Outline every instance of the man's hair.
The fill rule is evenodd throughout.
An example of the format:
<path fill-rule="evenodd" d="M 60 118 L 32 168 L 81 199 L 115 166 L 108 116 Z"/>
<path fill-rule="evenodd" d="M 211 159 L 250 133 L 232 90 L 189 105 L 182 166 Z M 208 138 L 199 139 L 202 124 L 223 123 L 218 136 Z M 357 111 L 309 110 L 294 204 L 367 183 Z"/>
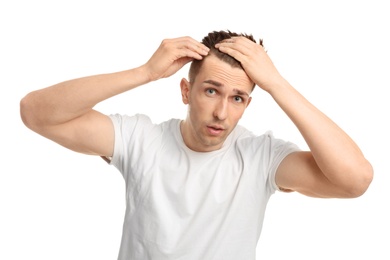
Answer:
<path fill-rule="evenodd" d="M 256 43 L 256 41 L 253 36 L 244 33 L 238 34 L 228 30 L 226 31 L 215 31 L 211 32 L 206 36 L 202 39 L 202 43 L 210 49 L 208 56 L 209 55 L 213 55 L 220 59 L 220 60 L 225 62 L 229 64 L 234 68 L 238 67 L 243 68 L 240 62 L 231 56 L 216 49 L 215 46 L 218 43 L 224 40 L 229 39 L 236 36 L 242 36 L 247 38 Z M 201 68 L 204 60 L 205 59 L 199 60 L 194 59 L 190 65 L 189 74 L 189 82 L 193 83 Z M 258 43 L 263 47 L 263 40 L 261 38 Z"/>

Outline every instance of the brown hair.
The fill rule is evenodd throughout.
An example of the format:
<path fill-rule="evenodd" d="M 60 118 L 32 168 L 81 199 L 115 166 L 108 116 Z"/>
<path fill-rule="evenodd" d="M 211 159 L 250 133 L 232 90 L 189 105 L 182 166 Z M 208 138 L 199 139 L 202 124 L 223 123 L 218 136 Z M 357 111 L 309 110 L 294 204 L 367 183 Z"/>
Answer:
<path fill-rule="evenodd" d="M 233 67 L 242 67 L 241 63 L 237 60 L 231 56 L 227 54 L 222 52 L 215 48 L 216 44 L 226 39 L 229 39 L 236 36 L 242 36 L 247 38 L 256 43 L 256 41 L 253 36 L 244 33 L 238 34 L 228 30 L 226 31 L 215 31 L 211 32 L 206 36 L 202 39 L 202 43 L 210 49 L 209 55 L 213 55 L 220 59 L 220 60 L 225 62 L 229 64 Z M 199 72 L 204 60 L 205 59 L 199 60 L 194 59 L 191 63 L 188 76 L 189 76 L 189 80 L 192 84 L 195 80 L 195 78 Z M 258 43 L 263 47 L 263 42 L 261 38 Z"/>

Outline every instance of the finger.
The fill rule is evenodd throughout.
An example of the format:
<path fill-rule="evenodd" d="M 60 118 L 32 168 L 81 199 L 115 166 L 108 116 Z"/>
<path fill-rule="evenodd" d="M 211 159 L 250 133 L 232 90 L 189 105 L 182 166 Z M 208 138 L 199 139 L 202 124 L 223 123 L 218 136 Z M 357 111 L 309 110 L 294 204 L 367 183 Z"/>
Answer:
<path fill-rule="evenodd" d="M 197 53 L 203 56 L 206 56 L 209 52 L 209 48 L 208 48 L 204 45 L 202 43 L 198 42 L 194 41 L 196 42 L 189 42 L 185 47 L 192 51 Z"/>
<path fill-rule="evenodd" d="M 234 49 L 243 53 L 249 53 L 252 47 L 252 44 L 254 44 L 252 41 L 244 37 L 231 37 L 233 38 L 226 39 L 222 41 L 216 45 L 217 48 L 222 47 L 230 48 Z"/>
<path fill-rule="evenodd" d="M 223 46 L 221 45 L 217 47 L 221 52 L 225 53 L 239 61 L 242 62 L 244 58 L 246 55 L 239 51 L 235 49 L 228 46 Z"/>
<path fill-rule="evenodd" d="M 202 59 L 204 55 L 205 56 L 208 55 L 209 50 L 206 46 L 201 43 L 196 41 L 191 38 L 190 39 L 186 38 L 178 44 L 178 47 L 180 51 L 180 56 L 183 57 L 189 57 L 197 59 Z"/>
<path fill-rule="evenodd" d="M 246 47 L 242 46 L 242 44 L 237 44 L 235 39 L 228 39 L 223 41 L 222 41 L 214 46 L 218 49 L 218 50 L 231 56 L 239 61 L 242 61 L 243 58 L 248 55 L 245 53 L 250 53 L 247 49 Z"/>
<path fill-rule="evenodd" d="M 202 55 L 207 55 L 209 51 L 209 48 L 200 42 L 197 41 L 192 38 L 187 36 L 188 37 L 182 37 L 177 39 L 178 41 L 178 46 L 182 47 L 187 48 Z"/>

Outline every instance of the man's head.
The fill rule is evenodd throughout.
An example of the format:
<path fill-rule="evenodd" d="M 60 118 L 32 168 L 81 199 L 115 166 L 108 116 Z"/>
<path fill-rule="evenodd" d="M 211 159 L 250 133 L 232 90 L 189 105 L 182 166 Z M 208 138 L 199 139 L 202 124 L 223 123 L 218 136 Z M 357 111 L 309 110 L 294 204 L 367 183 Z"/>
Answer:
<path fill-rule="evenodd" d="M 250 95 L 253 89 L 254 85 L 253 81 L 246 74 L 239 61 L 215 48 L 215 44 L 221 41 L 236 36 L 244 36 L 255 42 L 252 36 L 221 31 L 211 33 L 203 39 L 202 43 L 206 45 L 210 50 L 208 55 L 201 60 L 194 60 L 191 65 L 189 75 L 189 81 L 182 79 L 181 84 L 182 99 L 184 104 L 188 104 L 188 112 L 186 120 L 181 124 L 181 130 L 184 141 L 190 149 L 201 152 L 206 152 L 220 149 L 228 136 L 233 130 L 249 104 L 251 100 Z"/>
<path fill-rule="evenodd" d="M 242 69 L 241 63 L 237 60 L 229 55 L 218 50 L 215 46 L 218 43 L 224 40 L 230 39 L 230 38 L 238 36 L 242 36 L 247 38 L 256 43 L 256 41 L 252 35 L 242 33 L 240 34 L 229 31 L 213 31 L 206 36 L 202 39 L 202 43 L 210 49 L 208 56 L 214 55 L 220 60 L 229 64 L 233 67 L 238 67 Z M 197 60 L 195 59 L 190 66 L 188 77 L 190 82 L 193 83 L 201 68 L 205 60 Z M 263 47 L 263 42 L 260 38 L 259 43 Z M 253 86 L 254 88 L 254 83 Z"/>

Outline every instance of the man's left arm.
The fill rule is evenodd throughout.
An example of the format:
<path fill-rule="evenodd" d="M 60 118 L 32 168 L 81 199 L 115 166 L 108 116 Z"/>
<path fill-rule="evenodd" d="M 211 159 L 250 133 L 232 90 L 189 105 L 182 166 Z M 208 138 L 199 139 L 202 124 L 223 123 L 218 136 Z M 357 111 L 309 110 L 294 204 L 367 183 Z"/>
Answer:
<path fill-rule="evenodd" d="M 264 50 L 262 46 L 242 37 L 236 37 L 230 40 L 217 45 L 220 51 L 227 53 L 240 61 L 247 74 L 260 88 L 269 93 L 296 126 L 305 140 L 310 150 L 306 152 L 295 152 L 287 156 L 279 166 L 276 175 L 276 183 L 284 190 L 293 190 L 309 196 L 318 197 L 329 197 L 348 198 L 360 196 L 368 189 L 373 177 L 373 170 L 371 165 L 355 142 L 334 122 L 306 99 L 281 76 Z"/>
<path fill-rule="evenodd" d="M 367 161 L 362 152 L 356 144 L 342 129 L 323 113 L 314 106 L 292 87 L 288 82 L 282 80 L 279 82 L 275 82 L 273 89 L 269 93 L 297 127 L 309 147 L 310 152 L 298 152 L 288 155 L 282 162 L 278 168 L 276 175 L 276 182 L 282 188 L 294 190 L 309 196 L 320 197 L 336 197 L 343 198 L 356 197 L 362 195 L 367 189 L 373 177 L 373 170 L 370 163 Z"/>

